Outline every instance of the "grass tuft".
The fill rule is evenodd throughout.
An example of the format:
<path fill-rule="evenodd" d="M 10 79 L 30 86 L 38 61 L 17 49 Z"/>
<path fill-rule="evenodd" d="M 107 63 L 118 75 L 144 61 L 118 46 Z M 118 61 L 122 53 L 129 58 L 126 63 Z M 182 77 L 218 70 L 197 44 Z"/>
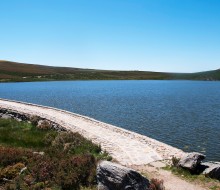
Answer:
<path fill-rule="evenodd" d="M 170 171 L 175 175 L 188 181 L 193 182 L 200 184 L 201 184 L 206 187 L 210 189 L 219 190 L 220 190 L 220 185 L 219 181 L 205 176 L 206 175 L 199 174 L 201 175 L 195 174 L 193 174 L 189 171 L 180 167 L 172 166 L 167 166 L 162 169 L 169 171 Z"/>

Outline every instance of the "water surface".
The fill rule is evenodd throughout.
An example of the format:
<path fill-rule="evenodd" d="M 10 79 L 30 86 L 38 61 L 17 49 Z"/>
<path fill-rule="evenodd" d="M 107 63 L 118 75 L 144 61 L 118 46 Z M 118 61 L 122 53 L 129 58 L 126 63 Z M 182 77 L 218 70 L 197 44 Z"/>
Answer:
<path fill-rule="evenodd" d="M 40 82 L 18 83 L 0 83 L 0 97 L 3 98 L 23 101 L 55 107 L 91 117 L 123 128 L 143 134 L 184 150 L 187 151 L 198 151 L 206 154 L 209 160 L 220 161 L 220 82 L 192 81 L 67 81 L 63 82 Z"/>

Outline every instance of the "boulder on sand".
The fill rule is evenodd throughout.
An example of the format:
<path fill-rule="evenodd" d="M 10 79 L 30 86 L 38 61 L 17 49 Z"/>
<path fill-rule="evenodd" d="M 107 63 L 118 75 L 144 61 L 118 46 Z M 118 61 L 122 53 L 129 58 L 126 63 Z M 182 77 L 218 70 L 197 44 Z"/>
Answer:
<path fill-rule="evenodd" d="M 192 152 L 181 158 L 178 164 L 178 166 L 182 167 L 183 168 L 189 169 L 190 171 L 194 171 L 196 170 L 198 165 L 200 164 L 203 159 L 205 159 L 205 155 L 201 154 L 202 153 Z"/>
<path fill-rule="evenodd" d="M 98 188 L 100 190 L 148 190 L 150 185 L 150 184 L 149 180 L 143 177 L 142 175 L 135 171 L 129 168 L 122 166 L 121 165 L 106 161 L 102 161 L 98 166 L 97 168 L 97 172 Z"/>

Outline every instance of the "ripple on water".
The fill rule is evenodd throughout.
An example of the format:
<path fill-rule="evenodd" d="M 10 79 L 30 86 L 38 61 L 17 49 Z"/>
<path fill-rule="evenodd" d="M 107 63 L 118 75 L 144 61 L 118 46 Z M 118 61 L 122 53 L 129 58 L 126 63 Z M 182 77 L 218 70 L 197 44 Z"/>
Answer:
<path fill-rule="evenodd" d="M 206 154 L 208 159 L 220 161 L 220 124 L 220 82 L 186 81 L 70 81 L 66 82 L 46 82 L 24 83 L 0 83 L 0 97 L 3 98 L 18 100 L 50 106 L 74 112 L 92 117 L 99 120 L 137 132 L 182 149 L 186 151 L 198 151 Z"/>

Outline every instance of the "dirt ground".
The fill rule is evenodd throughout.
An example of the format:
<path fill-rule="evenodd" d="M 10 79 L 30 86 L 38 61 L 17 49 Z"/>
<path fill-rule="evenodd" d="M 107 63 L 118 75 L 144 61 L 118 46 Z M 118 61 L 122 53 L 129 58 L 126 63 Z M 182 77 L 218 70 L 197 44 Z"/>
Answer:
<path fill-rule="evenodd" d="M 143 166 L 132 166 L 132 168 L 138 171 L 144 175 L 145 175 L 150 179 L 154 178 L 159 179 L 164 181 L 165 190 L 209 190 L 211 189 L 216 190 L 220 190 L 220 182 L 216 182 L 204 183 L 201 181 L 188 181 L 185 179 L 175 175 L 170 171 L 168 171 L 161 168 L 166 166 L 166 164 L 159 161 Z"/>

